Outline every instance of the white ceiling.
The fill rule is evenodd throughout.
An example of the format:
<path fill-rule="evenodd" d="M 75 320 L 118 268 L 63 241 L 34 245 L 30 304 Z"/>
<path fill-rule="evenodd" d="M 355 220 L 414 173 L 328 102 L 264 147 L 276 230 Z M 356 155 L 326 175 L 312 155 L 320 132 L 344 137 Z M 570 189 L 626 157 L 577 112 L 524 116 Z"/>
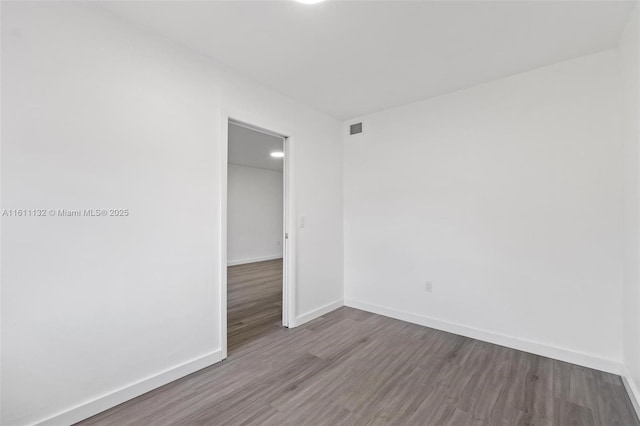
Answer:
<path fill-rule="evenodd" d="M 270 156 L 271 152 L 279 151 L 283 151 L 283 138 L 270 135 L 263 133 L 244 127 L 230 123 L 228 131 L 229 148 L 228 149 L 228 163 L 277 171 L 283 171 L 283 158 L 274 158 Z"/>
<path fill-rule="evenodd" d="M 202 52 L 233 69 L 282 93 L 338 118 L 345 119 L 449 92 L 563 60 L 615 47 L 632 6 L 631 2 L 601 1 L 573 1 L 555 2 L 533 1 L 410 2 L 392 1 L 328 1 L 320 4 L 305 5 L 290 1 L 226 1 L 123 1 L 106 3 L 105 7 L 126 18 Z"/>

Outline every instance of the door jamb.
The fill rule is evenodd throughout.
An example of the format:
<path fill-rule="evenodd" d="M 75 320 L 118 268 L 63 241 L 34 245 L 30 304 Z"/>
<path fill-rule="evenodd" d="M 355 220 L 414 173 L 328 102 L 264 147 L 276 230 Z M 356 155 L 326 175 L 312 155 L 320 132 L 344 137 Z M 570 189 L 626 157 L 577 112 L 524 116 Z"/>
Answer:
<path fill-rule="evenodd" d="M 294 137 L 292 132 L 287 128 L 279 123 L 274 123 L 268 120 L 258 119 L 238 111 L 230 112 L 223 110 L 221 115 L 220 126 L 220 147 L 219 151 L 220 165 L 220 192 L 219 218 L 220 246 L 219 269 L 220 291 L 219 296 L 220 304 L 219 308 L 220 342 L 222 359 L 227 358 L 227 230 L 228 174 L 228 124 L 232 122 L 260 131 L 284 137 L 283 147 L 285 155 L 284 159 L 283 178 L 284 193 L 283 200 L 283 254 L 284 258 L 283 267 L 283 315 L 282 322 L 283 326 L 291 328 L 296 326 L 296 279 L 296 240 L 294 186 Z"/>

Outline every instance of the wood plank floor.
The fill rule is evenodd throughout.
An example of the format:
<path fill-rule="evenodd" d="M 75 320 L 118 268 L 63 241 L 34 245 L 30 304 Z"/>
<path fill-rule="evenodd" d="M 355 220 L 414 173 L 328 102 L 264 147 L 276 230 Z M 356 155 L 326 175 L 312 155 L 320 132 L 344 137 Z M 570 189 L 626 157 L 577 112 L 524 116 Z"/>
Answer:
<path fill-rule="evenodd" d="M 234 350 L 225 361 L 162 387 L 84 421 L 84 425 L 473 425 L 582 425 L 640 425 L 619 377 L 601 372 L 345 307 L 337 310 L 295 329 L 283 329 L 274 313 L 275 300 L 269 297 L 264 308 L 238 303 L 237 314 L 244 310 L 254 313 L 255 323 L 261 331 L 251 332 L 249 323 L 238 318 L 233 339 Z"/>
<path fill-rule="evenodd" d="M 283 263 L 282 259 L 232 266 L 227 268 L 228 310 L 227 324 L 228 330 L 228 354 L 232 355 L 241 346 L 281 325 L 282 317 L 282 271 Z"/>

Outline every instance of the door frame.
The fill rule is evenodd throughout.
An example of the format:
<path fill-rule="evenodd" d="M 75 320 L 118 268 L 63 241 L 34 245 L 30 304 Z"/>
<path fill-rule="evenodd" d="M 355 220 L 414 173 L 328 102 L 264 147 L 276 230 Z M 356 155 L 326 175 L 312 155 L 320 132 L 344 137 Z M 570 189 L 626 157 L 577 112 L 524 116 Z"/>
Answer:
<path fill-rule="evenodd" d="M 294 135 L 286 126 L 261 118 L 253 117 L 243 112 L 223 110 L 221 114 L 220 127 L 220 174 L 219 178 L 220 184 L 220 218 L 219 225 L 220 239 L 219 256 L 220 303 L 219 310 L 220 336 L 222 360 L 227 357 L 227 232 L 228 180 L 228 124 L 233 123 L 258 131 L 276 136 L 283 137 L 283 150 L 285 154 L 283 172 L 283 287 L 282 326 L 287 327 L 294 327 L 296 309 L 295 305 L 296 297 L 295 251 L 296 240 L 294 186 Z"/>

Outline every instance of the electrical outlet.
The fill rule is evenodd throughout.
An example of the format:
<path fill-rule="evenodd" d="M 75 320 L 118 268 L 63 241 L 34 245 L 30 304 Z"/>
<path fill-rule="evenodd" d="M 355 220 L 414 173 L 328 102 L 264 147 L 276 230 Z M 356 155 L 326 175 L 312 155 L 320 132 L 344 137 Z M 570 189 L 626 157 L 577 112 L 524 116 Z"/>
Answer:
<path fill-rule="evenodd" d="M 425 284 L 425 292 L 431 293 L 433 290 L 432 282 L 428 281 L 426 281 Z"/>

